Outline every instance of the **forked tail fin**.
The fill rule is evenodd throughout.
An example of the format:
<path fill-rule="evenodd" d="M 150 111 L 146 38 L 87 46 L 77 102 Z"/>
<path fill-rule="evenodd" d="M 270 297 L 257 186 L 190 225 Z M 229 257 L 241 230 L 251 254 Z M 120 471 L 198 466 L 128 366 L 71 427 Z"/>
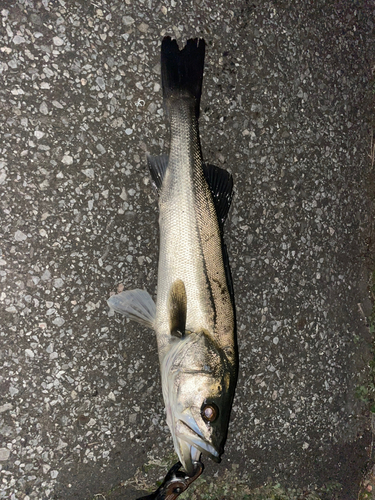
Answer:
<path fill-rule="evenodd" d="M 182 50 L 179 49 L 177 42 L 169 37 L 165 37 L 162 42 L 161 53 L 161 70 L 164 104 L 169 115 L 169 104 L 171 99 L 182 97 L 191 97 L 195 99 L 195 108 L 197 119 L 199 115 L 199 110 L 202 87 L 205 51 L 205 43 L 204 39 L 189 39 Z"/>

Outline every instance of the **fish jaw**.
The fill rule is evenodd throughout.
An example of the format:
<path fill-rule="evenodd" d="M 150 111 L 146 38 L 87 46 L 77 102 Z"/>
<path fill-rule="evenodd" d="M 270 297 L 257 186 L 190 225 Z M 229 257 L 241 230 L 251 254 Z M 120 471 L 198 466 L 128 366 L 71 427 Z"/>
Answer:
<path fill-rule="evenodd" d="M 175 443 L 181 463 L 189 475 L 193 474 L 195 469 L 194 463 L 200 460 L 201 453 L 209 457 L 216 462 L 220 462 L 220 453 L 207 441 L 201 435 L 198 427 L 197 427 L 193 418 L 190 418 L 189 423 L 193 422 L 194 428 L 187 424 L 185 419 L 179 419 L 176 423 L 174 431 L 175 433 Z"/>
<path fill-rule="evenodd" d="M 183 467 L 188 474 L 192 475 L 196 468 L 196 462 L 200 461 L 201 454 L 209 457 L 216 462 L 220 462 L 220 456 L 222 451 L 215 448 L 205 437 L 201 431 L 192 413 L 191 409 L 186 409 L 182 412 L 173 412 L 171 407 L 167 407 L 167 422 L 173 438 L 175 450 Z M 193 409 L 198 411 L 198 409 Z"/>
<path fill-rule="evenodd" d="M 190 444 L 183 440 L 178 440 L 179 448 L 179 454 L 178 452 L 179 459 L 183 467 L 187 474 L 191 476 L 194 472 L 195 468 L 194 463 L 200 460 L 201 452 Z"/>

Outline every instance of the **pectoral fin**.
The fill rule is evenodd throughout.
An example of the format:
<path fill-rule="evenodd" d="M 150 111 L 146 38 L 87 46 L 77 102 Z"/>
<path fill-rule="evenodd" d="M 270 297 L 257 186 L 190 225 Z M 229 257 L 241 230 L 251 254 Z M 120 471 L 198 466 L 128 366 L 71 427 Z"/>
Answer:
<path fill-rule="evenodd" d="M 147 291 L 138 289 L 128 291 L 124 291 L 109 298 L 107 302 L 109 307 L 133 320 L 150 328 L 154 328 L 154 323 L 156 312 L 156 306 L 154 301 Z"/>
<path fill-rule="evenodd" d="M 187 306 L 187 298 L 186 293 L 185 286 L 182 280 L 176 280 L 172 285 L 169 294 L 169 319 L 170 329 L 171 335 L 181 338 L 185 335 L 186 322 Z"/>

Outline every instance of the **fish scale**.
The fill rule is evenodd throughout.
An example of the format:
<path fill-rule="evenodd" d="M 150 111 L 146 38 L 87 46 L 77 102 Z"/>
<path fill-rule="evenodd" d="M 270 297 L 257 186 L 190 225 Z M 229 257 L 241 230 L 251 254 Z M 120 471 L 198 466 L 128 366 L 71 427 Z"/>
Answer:
<path fill-rule="evenodd" d="M 160 240 L 156 328 L 161 334 L 158 338 L 160 358 L 164 355 L 164 346 L 168 344 L 170 339 L 168 312 L 168 298 L 171 285 L 176 279 L 180 279 L 184 282 L 187 293 L 189 306 L 187 310 L 187 328 L 193 331 L 212 328 L 212 309 L 210 305 L 209 291 L 200 239 L 198 221 L 200 217 L 199 208 L 196 203 L 196 197 L 201 195 L 202 186 L 205 181 L 202 174 L 200 181 L 200 185 L 194 182 L 197 176 L 194 171 L 202 166 L 198 141 L 197 128 L 191 125 L 195 120 L 194 112 L 191 105 L 187 102 L 177 103 L 172 104 L 171 121 L 171 141 L 169 161 L 159 198 L 159 210 Z"/>

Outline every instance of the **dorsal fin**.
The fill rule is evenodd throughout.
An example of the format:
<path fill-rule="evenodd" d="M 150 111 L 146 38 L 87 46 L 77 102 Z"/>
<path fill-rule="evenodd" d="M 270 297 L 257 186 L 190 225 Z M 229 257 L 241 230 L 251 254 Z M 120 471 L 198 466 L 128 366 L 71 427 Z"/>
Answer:
<path fill-rule="evenodd" d="M 181 338 L 185 335 L 186 322 L 187 306 L 187 298 L 186 293 L 185 286 L 182 280 L 178 279 L 172 284 L 169 294 L 168 302 L 169 316 L 169 322 L 171 335 Z"/>
<path fill-rule="evenodd" d="M 221 241 L 223 260 L 227 284 L 233 306 L 234 304 L 234 295 L 232 278 L 230 269 L 227 249 L 223 237 L 223 227 L 229 211 L 233 195 L 233 177 L 229 172 L 216 166 L 208 164 L 203 164 L 203 170 L 205 178 L 211 191 L 218 219 L 221 236 Z"/>
<path fill-rule="evenodd" d="M 227 171 L 216 166 L 208 164 L 203 164 L 203 172 L 212 194 L 215 207 L 221 231 L 222 231 L 224 223 L 228 214 L 233 194 L 233 179 L 231 174 Z"/>

